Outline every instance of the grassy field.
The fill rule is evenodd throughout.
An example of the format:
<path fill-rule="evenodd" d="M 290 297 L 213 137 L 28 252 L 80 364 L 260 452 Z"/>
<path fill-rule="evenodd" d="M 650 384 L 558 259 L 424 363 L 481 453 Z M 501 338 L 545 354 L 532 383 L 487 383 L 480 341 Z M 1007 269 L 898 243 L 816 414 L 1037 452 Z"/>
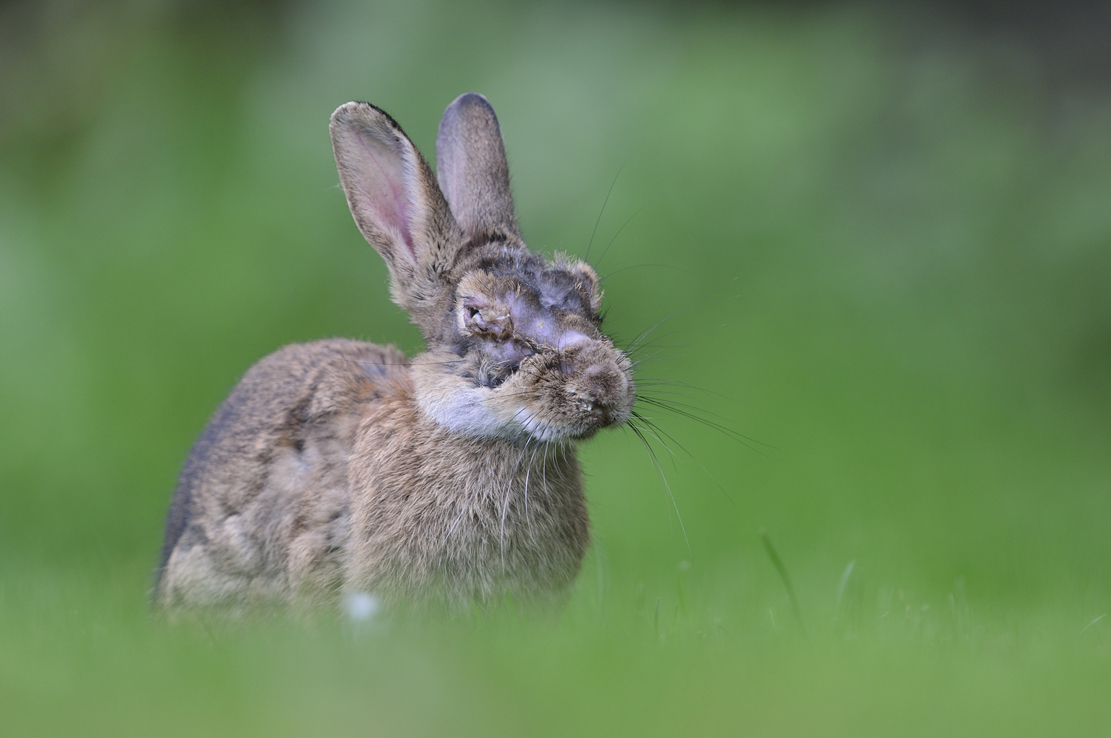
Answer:
<path fill-rule="evenodd" d="M 1061 67 L 1042 45 L 952 16 L 898 14 L 835 4 L 722 6 L 399 3 L 368 6 L 339 0 L 319 3 L 127 6 L 9 4 L 0 21 L 0 735 L 846 735 L 1094 735 L 1111 733 L 1111 138 L 1111 82 Z M 251 363 L 285 343 L 342 335 L 418 349 L 420 336 L 387 298 L 385 267 L 357 233 L 338 187 L 326 126 L 332 109 L 353 98 L 386 108 L 429 156 L 443 106 L 467 89 L 486 93 L 502 119 L 523 235 L 535 249 L 586 254 L 606 278 L 607 325 L 626 342 L 654 324 L 659 353 L 641 376 L 677 382 L 645 393 L 685 404 L 730 432 L 647 406 L 668 437 L 654 447 L 667 485 L 634 435 L 611 431 L 582 448 L 596 543 L 567 610 L 542 617 L 499 610 L 451 619 L 393 614 L 360 626 L 338 619 L 168 625 L 152 617 L 146 601 L 170 493 L 187 450 L 220 400 Z M 763 541 L 771 541 L 797 593 L 797 613 Z"/>

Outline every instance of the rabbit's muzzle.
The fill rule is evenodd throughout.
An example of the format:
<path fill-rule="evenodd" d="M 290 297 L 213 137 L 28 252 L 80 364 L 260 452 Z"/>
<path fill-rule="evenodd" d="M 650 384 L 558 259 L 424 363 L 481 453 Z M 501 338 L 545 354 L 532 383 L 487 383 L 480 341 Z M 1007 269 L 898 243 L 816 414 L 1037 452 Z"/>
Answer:
<path fill-rule="evenodd" d="M 592 341 L 584 345 L 556 352 L 554 363 L 559 370 L 538 381 L 531 414 L 552 428 L 561 430 L 560 434 L 575 438 L 586 438 L 602 428 L 623 423 L 629 418 L 636 395 L 631 375 L 631 364 L 625 355 L 603 341 Z"/>
<path fill-rule="evenodd" d="M 601 426 L 607 426 L 613 423 L 624 404 L 628 395 L 629 382 L 622 372 L 613 367 L 596 363 L 585 370 L 579 384 L 578 398 L 591 417 L 597 420 Z"/>

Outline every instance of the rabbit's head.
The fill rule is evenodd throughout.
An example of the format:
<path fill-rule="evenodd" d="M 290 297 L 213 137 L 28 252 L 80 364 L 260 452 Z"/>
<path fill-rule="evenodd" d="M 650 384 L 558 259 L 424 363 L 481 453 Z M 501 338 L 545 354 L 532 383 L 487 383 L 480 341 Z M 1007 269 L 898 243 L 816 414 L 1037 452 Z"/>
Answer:
<path fill-rule="evenodd" d="M 455 100 L 444 113 L 437 140 L 438 184 L 424 158 L 392 118 L 369 104 L 352 102 L 333 113 L 331 129 L 335 157 L 348 202 L 360 231 L 389 264 L 392 296 L 422 330 L 430 350 L 414 359 L 412 377 L 418 405 L 441 425 L 470 436 L 545 441 L 587 438 L 601 428 L 628 420 L 635 397 L 631 362 L 601 330 L 599 281 L 591 266 L 567 256 L 548 261 L 526 249 L 516 222 L 503 143 L 495 114 L 483 96 L 469 93 Z"/>

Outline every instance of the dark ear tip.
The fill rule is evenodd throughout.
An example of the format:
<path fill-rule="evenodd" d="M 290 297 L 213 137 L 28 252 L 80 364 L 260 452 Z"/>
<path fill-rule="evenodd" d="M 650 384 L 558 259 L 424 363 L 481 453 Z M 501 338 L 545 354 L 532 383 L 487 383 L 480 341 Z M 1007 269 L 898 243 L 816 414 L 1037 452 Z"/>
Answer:
<path fill-rule="evenodd" d="M 374 105 L 365 102 L 353 101 L 339 106 L 333 113 L 330 120 L 330 128 L 334 131 L 338 128 L 349 128 L 352 124 L 368 128 L 381 128 L 383 121 L 391 128 L 399 131 L 400 127 L 389 114 Z"/>
<path fill-rule="evenodd" d="M 331 121 L 333 124 L 345 122 L 353 118 L 364 116 L 376 109 L 368 103 L 356 101 L 351 101 L 336 108 L 331 117 Z"/>

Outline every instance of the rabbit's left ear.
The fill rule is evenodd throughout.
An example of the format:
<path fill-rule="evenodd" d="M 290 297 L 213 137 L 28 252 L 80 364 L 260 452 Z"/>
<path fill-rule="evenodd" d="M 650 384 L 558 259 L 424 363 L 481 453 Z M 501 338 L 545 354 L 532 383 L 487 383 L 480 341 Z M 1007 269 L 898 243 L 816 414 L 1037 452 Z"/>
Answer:
<path fill-rule="evenodd" d="M 467 93 L 457 98 L 446 109 L 439 128 L 436 146 L 438 181 L 453 213 L 471 245 L 478 246 L 491 241 L 505 241 L 523 246 L 511 196 L 508 166 L 502 137 L 497 117 L 485 97 L 476 93 Z"/>
<path fill-rule="evenodd" d="M 446 202 L 427 163 L 397 123 L 385 112 L 367 103 L 352 102 L 339 107 L 332 116 L 330 130 L 337 167 L 350 209 L 361 233 L 386 261 L 391 272 L 391 289 L 395 302 L 411 313 L 416 323 L 428 331 L 437 321 L 425 325 L 436 313 L 436 304 L 448 288 L 450 271 L 465 239 Z"/>

